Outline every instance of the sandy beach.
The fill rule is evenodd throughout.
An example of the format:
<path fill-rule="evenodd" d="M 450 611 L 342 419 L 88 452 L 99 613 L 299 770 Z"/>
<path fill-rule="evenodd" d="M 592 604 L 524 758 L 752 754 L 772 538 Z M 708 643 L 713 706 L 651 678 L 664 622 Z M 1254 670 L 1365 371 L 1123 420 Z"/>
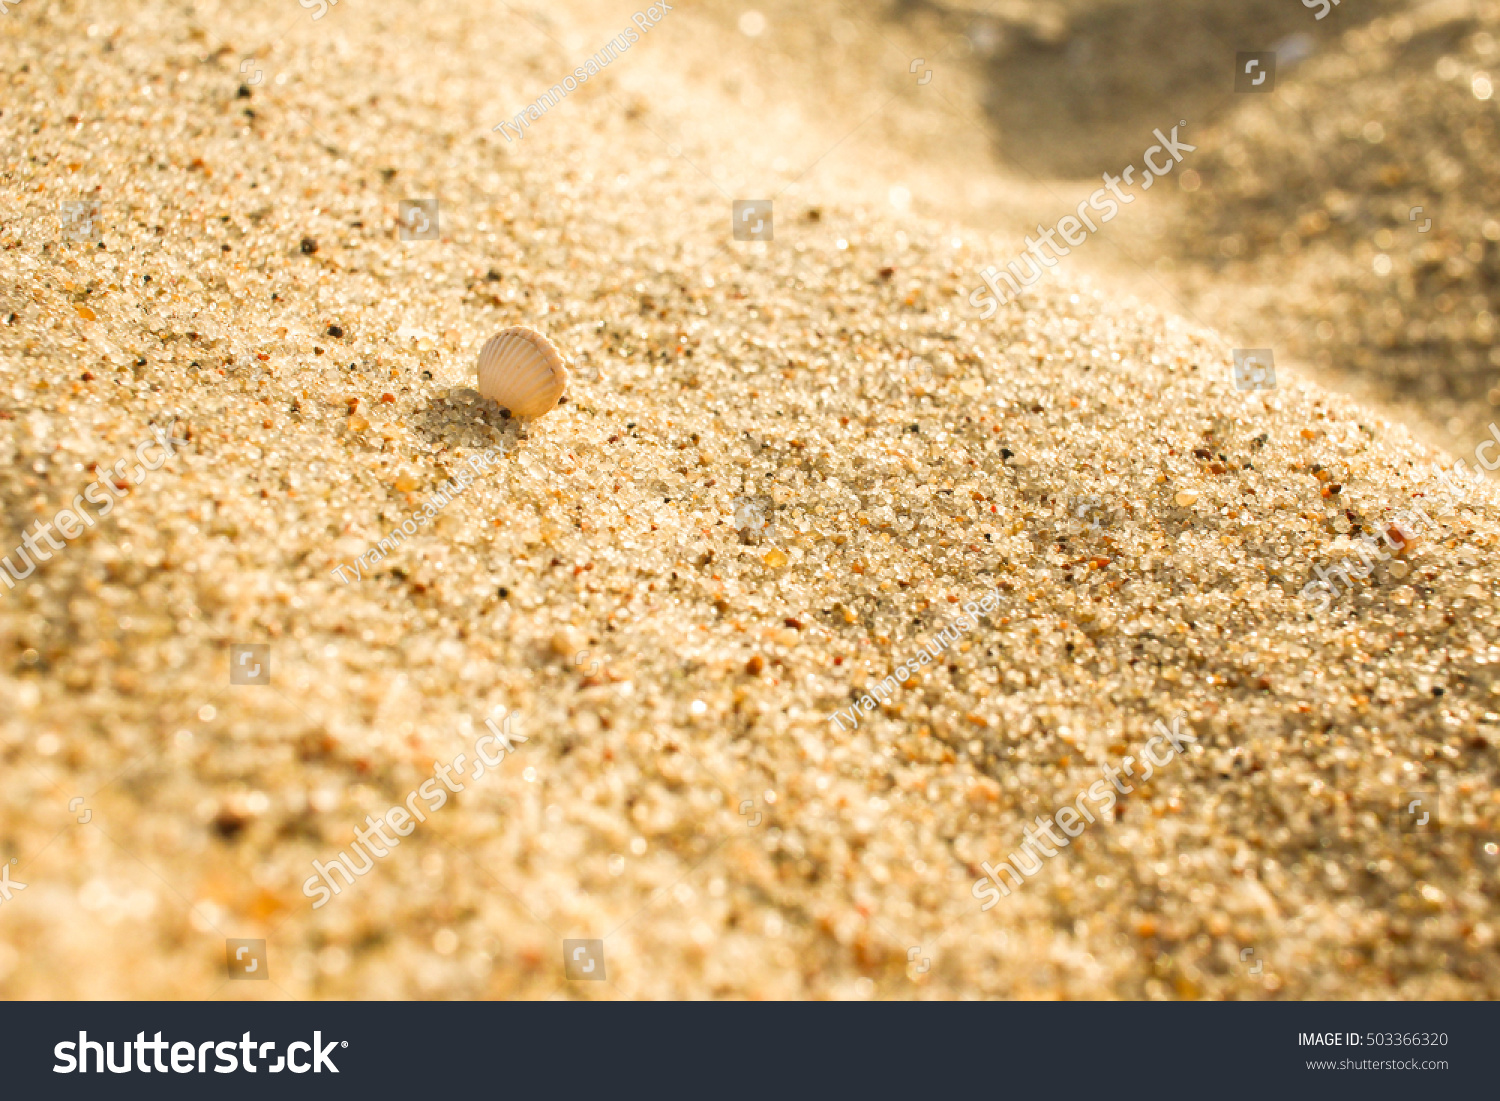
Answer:
<path fill-rule="evenodd" d="M 1490 354 L 1494 100 L 1477 94 L 1496 6 L 1391 4 L 1306 22 L 1315 47 L 1270 96 L 1238 96 L 1188 67 L 1133 100 L 1061 123 L 1071 147 L 1011 106 L 1021 72 L 1041 97 L 1068 58 L 1098 73 L 1097 4 L 673 4 L 652 9 L 579 0 L 515 7 L 483 0 L 210 2 L 23 0 L 1 16 L 0 555 L 24 574 L 0 587 L 0 859 L 19 888 L 0 893 L 0 997 L 53 998 L 1466 999 L 1500 995 L 1496 901 L 1500 886 L 1500 625 L 1493 614 L 1500 501 L 1492 481 L 1441 475 L 1489 438 L 1499 357 Z M 979 316 L 980 270 L 1012 259 L 1180 120 L 1195 149 L 1023 293 Z M 543 331 L 571 362 L 565 403 L 525 423 L 475 393 L 478 348 L 515 324 Z M 1396 118 L 1405 94 L 1452 139 L 1419 156 Z M 1237 387 L 1234 350 L 1275 346 L 1275 388 Z M 770 235 L 736 241 L 733 202 L 771 200 Z M 234 981 L 229 940 L 256 942 L 266 981 Z M 526 109 L 576 69 L 589 75 L 544 111 Z M 568 977 L 574 939 L 606 977 Z M 1232 54 L 1239 22 L 1209 27 Z M 1440 212 L 1421 237 L 1407 207 Z M 1014 853 L 1037 871 L 993 876 Z"/>

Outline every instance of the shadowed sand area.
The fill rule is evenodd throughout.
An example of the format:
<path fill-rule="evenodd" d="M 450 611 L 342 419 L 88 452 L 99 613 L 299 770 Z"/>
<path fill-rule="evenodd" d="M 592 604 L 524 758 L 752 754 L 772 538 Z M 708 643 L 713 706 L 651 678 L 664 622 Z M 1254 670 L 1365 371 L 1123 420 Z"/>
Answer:
<path fill-rule="evenodd" d="M 1313 354 L 1277 359 L 1277 390 L 1237 391 L 1230 376 L 1233 323 L 1171 281 L 1196 262 L 1184 219 L 1228 216 L 1153 189 L 1076 258 L 985 321 L 967 303 L 980 267 L 1014 257 L 1034 221 L 1053 223 L 1097 185 L 1071 153 L 1030 176 L 1006 166 L 1005 121 L 967 19 L 939 6 L 766 5 L 759 35 L 727 4 L 685 2 L 512 141 L 494 130 L 633 24 L 628 5 L 342 0 L 320 18 L 294 4 L 24 1 L 0 19 L 5 163 L 0 188 L 0 552 L 126 457 L 118 504 L 0 596 L 0 856 L 26 888 L 0 904 L 0 995 L 11 998 L 964 998 L 1494 998 L 1500 631 L 1493 614 L 1500 504 L 1491 485 L 1440 483 L 1445 457 L 1395 416 L 1312 381 Z M 972 888 L 1036 819 L 1075 799 L 1178 715 L 1197 741 L 984 912 Z M 477 348 L 511 324 L 545 331 L 575 367 L 565 405 L 525 425 L 473 394 Z M 324 906 L 302 884 L 460 753 L 464 785 Z M 1320 607 L 1302 588 L 1414 508 L 1428 517 L 1410 545 Z M 987 593 L 993 607 L 855 725 L 831 722 Z M 368 554 L 480 455 L 500 457 L 417 531 L 372 562 Z M 473 746 L 499 708 L 514 710 L 515 751 L 473 779 Z M 773 242 L 731 240 L 731 200 L 775 198 Z M 225 938 L 266 939 L 269 982 L 227 981 Z M 565 980 L 563 939 L 604 939 L 608 982 Z M 398 203 L 438 198 L 438 239 L 401 241 Z M 267 645 L 271 684 L 230 684 L 235 644 Z M 137 445 L 157 426 L 177 452 L 131 485 Z M 1126 111 L 1131 157 L 1181 113 Z M 1202 141 L 1200 180 L 1234 159 L 1232 136 Z M 1004 7 L 1046 45 L 1054 9 Z M 1410 828 L 1412 792 L 1438 800 L 1438 829 Z M 62 203 L 98 203 L 91 231 L 61 221 Z M 1213 272 L 1197 290 L 1237 299 L 1236 273 Z M 1122 247 L 1155 275 L 1123 277 Z"/>

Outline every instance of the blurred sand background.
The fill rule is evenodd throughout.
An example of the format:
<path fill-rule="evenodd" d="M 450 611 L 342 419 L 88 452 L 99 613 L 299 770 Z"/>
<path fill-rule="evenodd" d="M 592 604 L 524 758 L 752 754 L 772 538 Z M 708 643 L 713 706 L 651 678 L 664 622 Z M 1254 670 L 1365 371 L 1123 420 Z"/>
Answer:
<path fill-rule="evenodd" d="M 1496 993 L 1497 503 L 1492 488 L 1441 489 L 1433 464 L 1470 453 L 1494 415 L 1495 147 L 1489 80 L 1500 8 L 1478 3 L 1340 5 L 1323 22 L 1297 3 L 770 3 L 686 3 L 513 143 L 493 131 L 631 23 L 631 4 L 339 1 L 320 20 L 296 4 L 24 1 L 0 18 L 5 156 L 0 259 L 0 551 L 67 503 L 155 423 L 191 440 L 114 511 L 0 600 L 0 855 L 27 889 L 0 905 L 0 993 L 9 998 L 398 997 L 1493 997 Z M 1198 150 L 1019 302 L 980 322 L 966 301 L 979 267 L 1012 258 L 1035 223 L 1052 224 L 1180 118 Z M 988 913 L 969 892 L 980 868 L 1181 711 L 1200 742 Z M 364 825 L 470 746 L 495 707 L 515 708 L 529 742 L 316 912 L 299 885 Z M 579 368 L 566 405 L 526 427 L 473 398 L 475 351 L 512 323 L 545 330 Z M 1321 615 L 1295 597 L 1310 575 L 1415 502 L 1437 527 Z M 997 613 L 852 732 L 827 721 L 948 622 L 954 604 L 993 590 Z M 330 575 L 394 527 L 473 454 L 502 446 L 508 457 L 406 546 L 350 586 Z M 1233 53 L 1276 46 L 1298 55 L 1270 97 L 1232 94 Z M 774 243 L 729 240 L 731 199 L 775 197 Z M 1275 346 L 1276 392 L 1236 391 L 1229 350 Z M 562 939 L 604 938 L 608 982 L 566 981 Z M 225 938 L 267 939 L 269 983 L 227 980 Z M 270 644 L 272 686 L 229 686 L 230 644 Z M 399 241 L 398 201 L 439 198 L 441 239 Z M 1403 833 L 1402 798 L 1440 792 L 1441 830 Z M 59 203 L 98 200 L 95 237 L 65 240 Z M 740 531 L 749 500 L 775 531 Z"/>

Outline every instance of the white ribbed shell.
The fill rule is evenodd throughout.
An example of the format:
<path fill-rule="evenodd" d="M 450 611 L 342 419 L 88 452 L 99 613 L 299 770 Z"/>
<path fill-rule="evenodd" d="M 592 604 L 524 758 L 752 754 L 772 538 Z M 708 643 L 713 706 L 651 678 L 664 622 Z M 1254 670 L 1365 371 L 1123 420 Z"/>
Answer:
<path fill-rule="evenodd" d="M 489 340 L 480 351 L 478 361 L 478 388 L 481 395 L 496 402 L 517 417 L 527 418 L 539 417 L 554 408 L 565 391 L 568 376 L 563 358 L 554 345 L 540 333 L 525 327 L 518 326 L 504 330 Z"/>

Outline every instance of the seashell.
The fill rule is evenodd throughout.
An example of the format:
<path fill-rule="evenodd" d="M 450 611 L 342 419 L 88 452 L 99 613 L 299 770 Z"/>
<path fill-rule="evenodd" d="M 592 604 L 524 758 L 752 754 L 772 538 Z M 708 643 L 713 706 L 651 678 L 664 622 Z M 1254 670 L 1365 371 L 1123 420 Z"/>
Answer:
<path fill-rule="evenodd" d="M 529 328 L 518 326 L 504 330 L 489 340 L 480 351 L 478 359 L 479 392 L 520 418 L 539 417 L 555 407 L 566 389 L 568 374 L 562 355 L 545 336 Z"/>

